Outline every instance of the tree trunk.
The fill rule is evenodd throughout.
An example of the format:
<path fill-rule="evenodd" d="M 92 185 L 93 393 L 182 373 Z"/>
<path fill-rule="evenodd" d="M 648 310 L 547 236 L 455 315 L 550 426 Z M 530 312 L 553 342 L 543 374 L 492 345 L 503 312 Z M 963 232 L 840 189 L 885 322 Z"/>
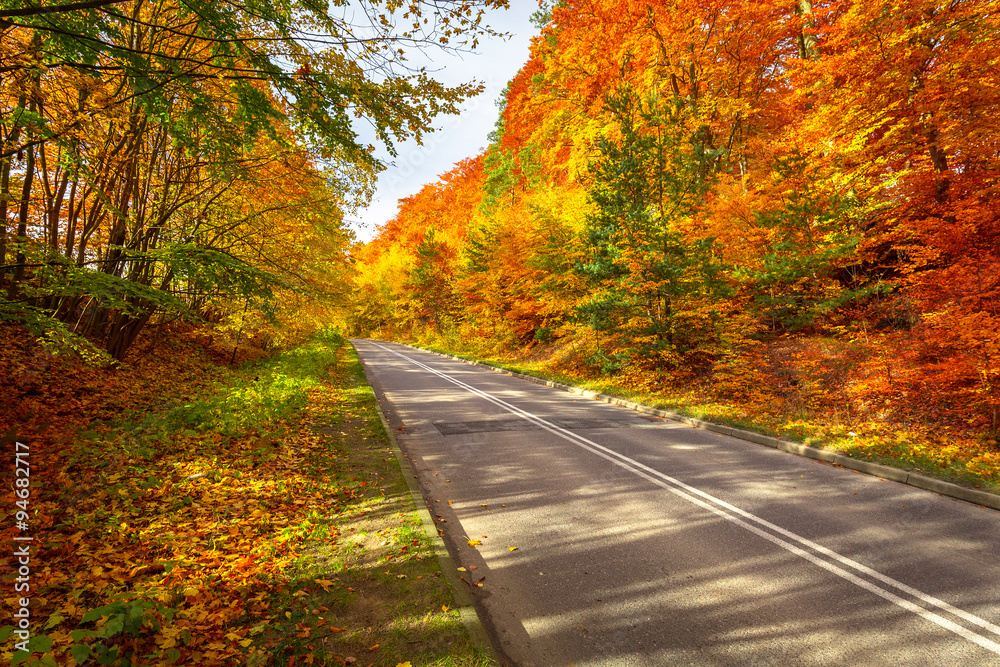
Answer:
<path fill-rule="evenodd" d="M 17 243 L 22 244 L 27 242 L 27 223 L 29 211 L 30 197 L 34 177 L 35 157 L 35 147 L 30 145 L 27 149 L 25 173 L 18 216 Z M 23 248 L 19 246 L 16 257 L 16 264 L 13 277 L 8 289 L 8 299 L 12 301 L 16 300 L 18 296 L 20 283 L 24 280 L 26 259 Z M 36 105 L 33 100 L 29 110 L 35 111 Z"/>
<path fill-rule="evenodd" d="M 67 222 L 67 233 L 64 248 L 64 254 L 68 259 L 72 259 L 75 242 L 77 224 L 82 206 L 82 201 L 78 206 L 77 199 L 77 188 L 79 181 L 79 176 L 75 175 L 70 190 L 68 203 Z"/>
<path fill-rule="evenodd" d="M 48 156 L 44 146 L 39 148 L 39 156 L 41 164 L 41 173 L 46 206 L 46 243 L 53 253 L 59 252 L 59 223 L 67 189 L 69 184 L 69 173 L 57 164 L 53 181 L 50 185 L 48 174 Z"/>
<path fill-rule="evenodd" d="M 0 158 L 0 267 L 5 266 L 7 262 L 7 223 L 8 203 L 10 199 L 10 173 L 13 156 Z M 20 139 L 21 126 L 16 119 L 14 124 L 2 148 L 14 145 Z M 23 109 L 28 100 L 23 96 L 18 99 L 18 108 Z M 0 268 L 0 281 L 2 281 L 4 269 Z"/>
<path fill-rule="evenodd" d="M 799 35 L 799 54 L 801 59 L 815 60 L 819 56 L 818 40 L 813 31 L 815 27 L 815 22 L 813 12 L 813 5 L 812 0 L 797 0 L 797 11 L 799 15 L 803 17 L 802 30 Z"/>

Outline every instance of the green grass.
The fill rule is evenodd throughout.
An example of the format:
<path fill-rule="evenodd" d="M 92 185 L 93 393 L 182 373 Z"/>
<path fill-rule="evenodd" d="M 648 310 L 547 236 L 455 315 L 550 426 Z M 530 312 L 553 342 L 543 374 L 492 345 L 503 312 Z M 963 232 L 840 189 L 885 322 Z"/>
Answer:
<path fill-rule="evenodd" d="M 35 629 L 35 653 L 14 655 L 7 645 L 5 658 L 27 665 L 73 664 L 73 655 L 92 664 L 127 665 L 197 664 L 273 666 L 358 664 L 394 667 L 399 664 L 480 667 L 492 664 L 473 642 L 462 623 L 377 412 L 377 402 L 352 348 L 338 337 L 327 337 L 238 369 L 214 368 L 211 382 L 182 401 L 171 403 L 169 386 L 153 410 L 130 414 L 117 423 L 92 425 L 59 460 L 52 460 L 51 482 L 37 493 L 39 536 L 49 548 L 33 582 L 33 617 L 49 621 Z"/>
<path fill-rule="evenodd" d="M 296 656 L 312 656 L 316 664 L 336 664 L 353 657 L 357 664 L 395 665 L 409 661 L 413 665 L 484 667 L 493 664 L 489 656 L 480 652 L 466 632 L 434 556 L 433 546 L 425 533 L 378 416 L 376 400 L 352 349 L 344 348 L 336 379 L 327 385 L 337 393 L 338 401 L 318 420 L 337 461 L 337 488 L 348 486 L 360 491 L 358 499 L 340 507 L 336 522 L 337 541 L 309 538 L 300 547 L 301 556 L 292 564 L 291 579 L 276 606 L 283 610 L 266 632 L 267 639 L 274 644 L 267 655 L 252 656 L 249 665 L 282 664 Z"/>

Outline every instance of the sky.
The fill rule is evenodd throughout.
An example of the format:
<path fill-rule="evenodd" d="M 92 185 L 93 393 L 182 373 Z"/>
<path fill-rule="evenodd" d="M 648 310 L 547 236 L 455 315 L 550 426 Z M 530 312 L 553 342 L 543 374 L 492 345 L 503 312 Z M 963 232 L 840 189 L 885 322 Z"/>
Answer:
<path fill-rule="evenodd" d="M 494 30 L 512 34 L 506 42 L 500 39 L 482 39 L 475 53 L 458 55 L 435 53 L 427 68 L 437 70 L 433 76 L 441 82 L 452 85 L 476 80 L 484 84 L 485 92 L 463 104 L 461 115 L 440 116 L 435 122 L 436 131 L 424 136 L 422 147 L 411 141 L 396 145 L 398 156 L 392 158 L 384 151 L 378 156 L 393 163 L 379 177 L 375 196 L 368 207 L 346 216 L 359 241 L 368 242 L 377 232 L 377 228 L 395 216 L 399 199 L 415 194 L 424 185 L 434 181 L 461 160 L 476 155 L 488 146 L 488 135 L 493 129 L 499 112 L 496 103 L 504 87 L 528 60 L 530 39 L 539 32 L 528 19 L 538 8 L 536 0 L 511 0 L 509 10 L 491 12 L 487 22 Z"/>

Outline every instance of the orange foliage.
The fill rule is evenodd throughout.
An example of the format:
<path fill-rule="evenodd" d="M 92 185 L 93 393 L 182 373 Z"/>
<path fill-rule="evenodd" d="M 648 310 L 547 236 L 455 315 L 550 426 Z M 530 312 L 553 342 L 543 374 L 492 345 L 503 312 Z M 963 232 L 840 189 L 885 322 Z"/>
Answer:
<path fill-rule="evenodd" d="M 413 250 L 419 245 L 428 230 L 433 228 L 455 245 L 460 244 L 464 238 L 471 220 L 471 216 L 478 206 L 481 198 L 480 188 L 483 175 L 483 155 L 462 160 L 451 170 L 441 175 L 437 182 L 427 184 L 416 194 L 400 200 L 397 215 L 382 226 L 372 246 L 376 251 L 394 244 Z"/>
<path fill-rule="evenodd" d="M 901 422 L 917 421 L 970 430 L 1000 430 L 1000 215 L 995 204 L 1000 184 L 1000 69 L 1000 19 L 991 0 L 950 3 L 916 0 L 903 2 L 683 0 L 679 2 L 568 0 L 552 8 L 550 22 L 532 42 L 530 59 L 510 83 L 496 142 L 483 159 L 481 211 L 467 189 L 454 209 L 434 209 L 442 222 L 456 216 L 471 221 L 455 239 L 450 281 L 455 338 L 487 348 L 512 347 L 571 333 L 593 349 L 602 336 L 610 347 L 593 357 L 595 366 L 631 375 L 667 370 L 665 357 L 635 355 L 647 341 L 639 334 L 589 332 L 579 310 L 612 280 L 584 280 L 579 269 L 606 251 L 624 291 L 632 290 L 626 323 L 654 319 L 656 307 L 673 318 L 719 316 L 720 332 L 695 342 L 707 373 L 688 376 L 685 382 L 713 382 L 759 407 L 771 399 L 754 387 L 774 381 L 775 368 L 797 368 L 789 393 L 802 397 L 800 409 Z M 609 162 L 603 176 L 595 161 L 633 149 L 622 142 L 664 141 L 674 136 L 674 153 L 650 160 L 645 172 L 647 194 L 667 177 L 696 179 L 704 194 L 679 209 L 683 194 L 601 212 L 604 229 L 595 223 L 595 192 L 626 192 Z M 726 286 L 709 297 L 679 314 L 648 299 L 662 287 L 649 273 L 668 255 L 653 246 L 668 229 L 688 248 L 704 248 Z M 407 199 L 407 208 L 371 246 L 376 255 L 390 245 L 414 256 L 428 224 Z M 628 90 L 647 112 L 629 136 L 608 101 Z M 447 178 L 432 186 L 434 201 L 445 201 L 453 184 Z M 788 340 L 819 354 L 782 358 Z M 425 329 L 400 322 L 396 329 L 420 337 Z"/>

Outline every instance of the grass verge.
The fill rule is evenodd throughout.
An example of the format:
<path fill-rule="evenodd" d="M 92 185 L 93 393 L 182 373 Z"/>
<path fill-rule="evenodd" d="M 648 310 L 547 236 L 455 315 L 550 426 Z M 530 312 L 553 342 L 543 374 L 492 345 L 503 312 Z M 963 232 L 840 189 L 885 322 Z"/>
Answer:
<path fill-rule="evenodd" d="M 14 651 L 14 627 L 0 629 L 4 659 L 16 665 L 296 665 L 422 665 L 483 667 L 492 663 L 474 647 L 456 611 L 377 414 L 375 400 L 352 349 L 337 335 L 328 335 L 277 356 L 232 371 L 221 369 L 213 382 L 184 404 L 134 412 L 121 420 L 80 433 L 73 445 L 51 450 L 32 477 L 33 536 L 29 651 Z M 0 566 L 7 591 L 13 591 L 14 565 Z"/>

